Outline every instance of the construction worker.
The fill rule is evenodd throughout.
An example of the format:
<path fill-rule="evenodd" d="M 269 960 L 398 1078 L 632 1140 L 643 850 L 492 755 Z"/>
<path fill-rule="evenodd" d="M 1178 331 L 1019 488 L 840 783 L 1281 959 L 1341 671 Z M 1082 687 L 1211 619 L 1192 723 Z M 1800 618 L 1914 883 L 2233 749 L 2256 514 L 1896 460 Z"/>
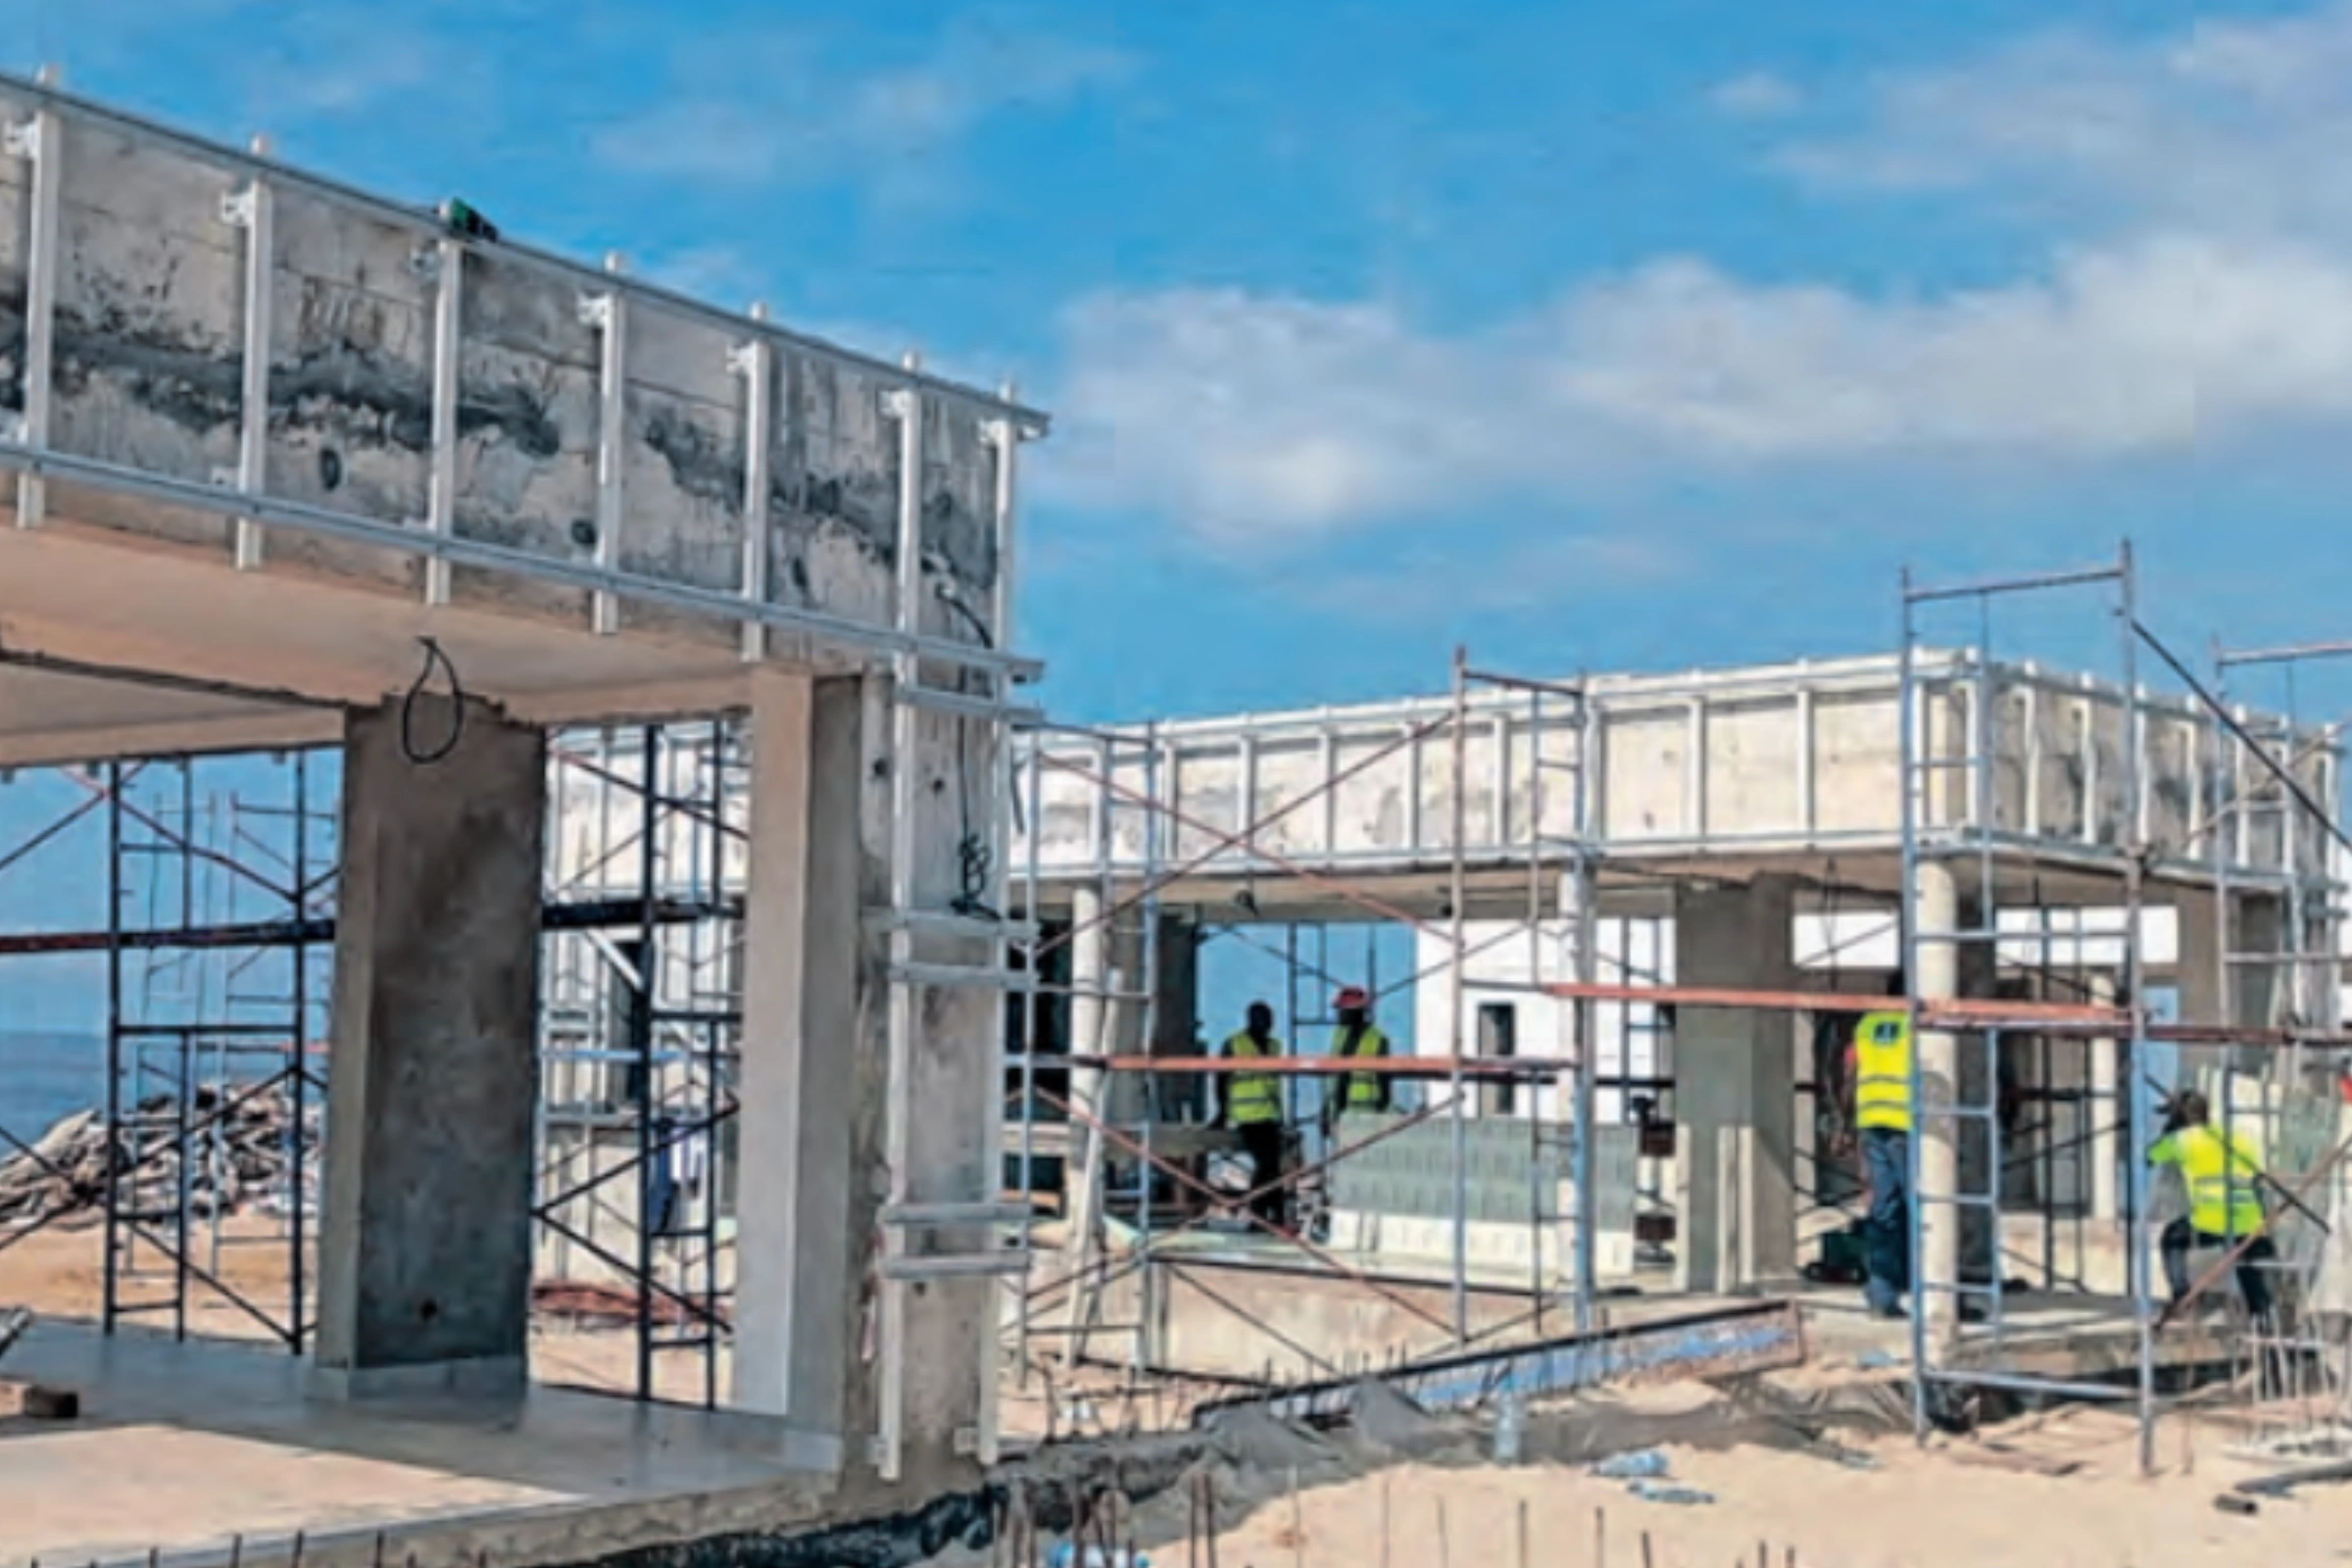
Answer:
<path fill-rule="evenodd" d="M 1281 1224 L 1284 1212 L 1283 1190 L 1277 1185 L 1282 1173 L 1285 1134 L 1281 1079 L 1276 1074 L 1236 1072 L 1219 1075 L 1220 1102 L 1218 1123 L 1234 1127 L 1251 1163 L 1253 1191 L 1250 1211 L 1270 1223 Z M 1247 1009 L 1245 1028 L 1226 1040 L 1225 1054 L 1232 1061 L 1279 1058 L 1282 1047 L 1273 1032 L 1274 1010 L 1264 1002 L 1252 1002 Z"/>
<path fill-rule="evenodd" d="M 1332 1054 L 1341 1058 L 1385 1059 L 1390 1054 L 1389 1038 L 1370 1020 L 1371 999 L 1363 988 L 1348 985 L 1335 994 L 1334 1006 L 1338 1022 Z M 1391 1106 L 1391 1083 L 1386 1073 L 1349 1073 L 1341 1079 L 1338 1092 L 1325 1096 L 1324 1122 L 1327 1136 L 1335 1129 L 1338 1119 L 1346 1114 L 1386 1112 Z"/>
<path fill-rule="evenodd" d="M 1853 1124 L 1862 1156 L 1869 1205 L 1864 1227 L 1865 1292 L 1870 1311 L 1883 1318 L 1901 1317 L 1901 1298 L 1909 1291 L 1910 1145 L 1913 1129 L 1911 1091 L 1913 1037 L 1909 1009 L 1892 1007 L 1861 1014 L 1848 1054 L 1848 1077 L 1853 1086 Z"/>
<path fill-rule="evenodd" d="M 2200 1091 L 2186 1089 L 2172 1101 L 2167 1133 L 2148 1151 L 2151 1163 L 2177 1165 L 2186 1190 L 2188 1212 L 2168 1222 L 2159 1239 L 2162 1261 L 2174 1308 L 2181 1308 L 2189 1290 L 2188 1255 L 2198 1246 L 2226 1250 L 2252 1237 L 2238 1257 L 2235 1273 L 2247 1308 L 2258 1322 L 2269 1314 L 2272 1298 L 2261 1267 L 2276 1257 L 2276 1250 L 2265 1230 L 2266 1216 L 2260 1195 L 2261 1167 L 2254 1153 L 2230 1132 L 2211 1126 L 2209 1102 Z"/>

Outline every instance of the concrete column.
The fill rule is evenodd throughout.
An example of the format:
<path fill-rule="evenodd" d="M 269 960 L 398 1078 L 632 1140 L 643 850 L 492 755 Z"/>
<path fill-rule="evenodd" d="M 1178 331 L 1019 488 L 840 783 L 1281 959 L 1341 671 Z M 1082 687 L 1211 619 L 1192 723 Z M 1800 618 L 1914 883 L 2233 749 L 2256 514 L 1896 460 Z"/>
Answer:
<path fill-rule="evenodd" d="M 1914 1109 L 1918 1200 L 1922 1195 L 1936 1200 L 1920 1204 L 1920 1253 L 1914 1262 L 1915 1285 L 1914 1310 L 1924 1312 L 1932 1331 L 1947 1340 L 1956 1337 L 1959 1322 L 1953 1286 L 1959 1281 L 1960 1229 L 1958 1212 L 1949 1200 L 1959 1191 L 1958 1131 L 1950 1113 L 1959 1074 L 1959 1042 L 1952 1033 L 1922 1031 L 1915 1038 L 1920 1081 L 1920 1102 Z M 1957 882 L 1949 865 L 1927 860 L 1918 864 L 1913 916 L 1916 931 L 1947 934 L 1960 926 Z M 1915 994 L 1927 1000 L 1960 995 L 1958 947 L 1947 940 L 1920 942 L 1912 985 Z"/>
<path fill-rule="evenodd" d="M 2122 1043 L 2111 1039 L 2088 1042 L 2089 1102 L 2084 1110 L 2084 1124 L 2088 1132 L 2089 1193 L 2091 1218 L 2112 1223 L 2121 1216 L 2123 1124 L 2130 1103 L 2122 1098 Z M 2112 974 L 2098 973 L 2090 976 L 2088 1001 L 2096 1006 L 2113 1006 L 2118 991 Z"/>
<path fill-rule="evenodd" d="M 2227 956 L 2279 953 L 2288 946 L 2281 899 L 2240 892 L 2228 896 L 2226 922 L 2220 915 L 2224 901 L 2212 890 L 2180 894 L 2176 901 L 2177 941 L 2175 974 L 2180 1017 L 2186 1022 L 2264 1027 L 2279 1022 L 2281 1004 L 2292 995 L 2291 964 L 2230 962 Z M 2270 1054 L 2262 1049 L 2190 1044 L 2178 1049 L 2181 1083 L 2205 1082 L 2220 1110 L 2218 1074 L 2228 1070 L 2260 1076 L 2270 1064 Z"/>
<path fill-rule="evenodd" d="M 407 718 L 398 703 L 356 713 L 347 720 L 315 1385 L 327 1397 L 449 1389 L 519 1392 L 525 1377 L 530 1282 L 543 851 L 547 799 L 546 738 L 484 705 L 419 697 Z M 448 755 L 428 763 L 409 748 L 438 748 L 454 735 Z"/>
<path fill-rule="evenodd" d="M 732 1404 L 790 1423 L 792 1458 L 812 1468 L 838 1469 L 850 1427 L 848 1368 L 856 1365 L 862 1301 L 858 1202 L 872 1150 L 873 1069 L 859 1048 L 860 845 L 858 827 L 861 695 L 856 679 L 817 680 L 778 669 L 755 676 L 750 730 L 752 780 L 738 1157 L 738 1308 L 732 1363 Z"/>
<path fill-rule="evenodd" d="M 1196 1054 L 1203 1045 L 1199 1008 L 1200 926 L 1189 913 L 1161 913 L 1154 946 L 1150 1054 L 1155 1056 L 1184 1056 Z M 1157 1076 L 1159 1112 L 1172 1118 L 1187 1101 L 1182 1098 L 1207 1087 L 1203 1079 L 1164 1074 Z M 1196 1106 L 1205 1115 L 1214 1113 L 1213 1095 Z"/>
<path fill-rule="evenodd" d="M 1095 886 L 1083 885 L 1073 889 L 1068 1049 L 1073 1055 L 1103 1054 L 1112 1045 L 1106 990 L 1109 982 L 1110 938 L 1102 893 Z M 1097 1236 L 1106 1151 L 1101 1134 L 1078 1114 L 1100 1118 L 1105 1109 L 1104 1071 L 1095 1067 L 1073 1067 L 1070 1078 L 1072 1115 L 1064 1179 L 1069 1223 L 1065 1247 L 1077 1255 L 1066 1260 L 1074 1267 L 1092 1263 L 1099 1254 Z M 1067 1326 L 1073 1329 L 1091 1320 L 1096 1308 L 1094 1289 L 1085 1272 L 1069 1288 Z M 1083 1339 L 1074 1333 L 1064 1337 L 1064 1361 L 1074 1365 L 1085 1353 Z"/>
<path fill-rule="evenodd" d="M 1111 916 L 1106 948 L 1108 967 L 1103 978 L 1113 996 L 1103 1006 L 1104 1029 L 1101 1051 L 1112 1055 L 1131 1056 L 1148 1054 L 1145 1009 L 1138 999 L 1151 983 L 1146 973 L 1145 916 L 1138 907 L 1118 908 Z M 1102 1087 L 1102 1111 L 1115 1125 L 1132 1126 L 1143 1121 L 1148 1077 L 1138 1072 L 1108 1073 Z M 1119 898 L 1115 893 L 1110 901 L 1115 906 Z"/>
<path fill-rule="evenodd" d="M 2273 1023 L 2279 997 L 2289 992 L 2287 964 L 2225 963 L 2225 956 L 2280 952 L 2287 946 L 2281 900 L 2240 892 L 2230 896 L 2227 930 L 2219 914 L 2220 897 L 2211 891 L 2183 892 L 2174 901 L 2177 940 L 2173 979 L 2179 993 L 2180 1018 L 2189 1022 L 2266 1025 Z"/>
<path fill-rule="evenodd" d="M 1674 1037 L 1678 1140 L 1676 1177 L 1681 1232 L 1677 1254 L 1678 1289 L 1701 1292 L 1742 1291 L 1792 1278 L 1795 1272 L 1795 1198 L 1794 1018 L 1774 1010 L 1679 1008 Z M 1793 878 L 1760 875 L 1746 888 L 1679 892 L 1675 905 L 1676 977 L 1678 985 L 1786 991 L 1795 989 Z"/>

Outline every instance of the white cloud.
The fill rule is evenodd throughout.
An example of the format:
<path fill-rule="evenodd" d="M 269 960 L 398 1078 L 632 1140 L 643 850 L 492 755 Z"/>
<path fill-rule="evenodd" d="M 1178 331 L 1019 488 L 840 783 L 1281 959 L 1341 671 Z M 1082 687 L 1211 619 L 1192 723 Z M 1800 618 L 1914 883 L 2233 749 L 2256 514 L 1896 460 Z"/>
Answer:
<path fill-rule="evenodd" d="M 948 26 L 918 59 L 861 73 L 833 63 L 808 39 L 787 34 L 735 45 L 723 59 L 700 54 L 678 71 L 679 88 L 669 100 L 611 127 L 598 137 L 597 150 L 609 163 L 635 172 L 750 187 L 766 184 L 897 180 L 905 191 L 935 187 L 938 162 L 1000 115 L 1053 111 L 1125 76 L 1133 63 L 1121 52 L 1059 35 L 968 19 Z"/>
<path fill-rule="evenodd" d="M 1572 509 L 1627 482 L 1777 467 L 1875 471 L 1952 459 L 2079 467 L 2182 453 L 2218 460 L 2241 437 L 2352 432 L 2352 176 L 2336 170 L 2337 148 L 2352 144 L 2352 0 L 2283 23 L 2204 24 L 2163 39 L 2118 42 L 2055 33 L 2012 44 L 1965 67 L 1874 83 L 1835 135 L 1814 126 L 1785 160 L 1814 184 L 1999 199 L 2066 198 L 2044 212 L 2045 262 L 2006 281 L 1937 292 L 1751 283 L 1702 259 L 1673 258 L 1564 285 L 1546 308 L 1468 333 L 1432 333 L 1386 305 L 1215 292 L 1099 296 L 1072 309 L 1066 323 L 1062 477 L 1089 500 L 1159 512 L 1221 550 L 1280 548 L 1389 519 L 1499 504 Z"/>
<path fill-rule="evenodd" d="M 1802 107 L 1805 100 L 1801 89 L 1786 77 L 1772 72 L 1756 71 L 1743 74 L 1719 83 L 1708 95 L 1709 102 L 1718 112 L 1735 118 L 1761 120 L 1788 115 Z"/>
<path fill-rule="evenodd" d="M 1334 571 L 1318 567 L 1290 589 L 1301 602 L 1399 625 L 1436 620 L 1458 626 L 1468 615 L 1527 613 L 1556 608 L 1565 597 L 1597 582 L 1613 586 L 1653 585 L 1679 576 L 1692 564 L 1671 541 L 1568 530 L 1482 543 L 1478 550 L 1462 550 L 1456 540 L 1423 537 L 1416 548 L 1384 550 L 1365 567 Z"/>
<path fill-rule="evenodd" d="M 2176 236 L 2064 256 L 2047 277 L 1926 300 L 1877 299 L 1827 287 L 1753 287 L 1697 261 L 1665 261 L 1565 293 L 1547 310 L 1474 338 L 1423 334 L 1388 309 L 1219 294 L 1096 298 L 1069 321 L 1072 373 L 1059 392 L 1070 454 L 1065 477 L 1093 500 L 1164 510 L 1222 547 L 1293 541 L 1373 521 L 1524 494 L 1571 501 L 1615 474 L 1687 463 L 1733 466 L 1984 455 L 2093 462 L 2186 449 L 2281 422 L 2352 419 L 2352 264 L 2313 249 L 2230 247 Z"/>
<path fill-rule="evenodd" d="M 2036 33 L 1949 69 L 1883 78 L 1846 109 L 1845 123 L 1785 149 L 1784 166 L 1830 188 L 2047 198 L 2068 204 L 2066 221 L 2111 224 L 2155 221 L 2352 232 L 2352 192 L 2338 151 L 2352 134 L 2352 0 L 2330 0 L 2299 17 L 2258 22 L 2205 22 L 2174 34 L 2119 41 L 2079 32 Z"/>
<path fill-rule="evenodd" d="M 430 90 L 438 97 L 466 64 L 448 40 L 431 33 L 385 24 L 381 19 L 334 9 L 304 13 L 265 67 L 255 73 L 251 95 L 258 111 L 301 118 L 348 116 L 368 111 L 398 95 Z"/>

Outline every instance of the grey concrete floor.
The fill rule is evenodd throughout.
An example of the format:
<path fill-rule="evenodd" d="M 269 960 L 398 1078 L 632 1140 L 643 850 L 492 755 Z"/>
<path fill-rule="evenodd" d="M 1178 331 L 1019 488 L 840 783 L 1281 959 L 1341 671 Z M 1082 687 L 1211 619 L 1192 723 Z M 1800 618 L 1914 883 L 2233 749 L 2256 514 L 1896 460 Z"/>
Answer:
<path fill-rule="evenodd" d="M 639 1404 L 615 1397 L 535 1386 L 521 1402 L 443 1398 L 336 1404 L 304 1396 L 304 1361 L 267 1348 L 126 1333 L 108 1340 L 85 1326 L 41 1324 L 0 1365 L 0 1373 L 76 1389 L 83 1410 L 73 1422 L 0 1421 L 0 1562 L 73 1563 L 219 1552 L 242 1537 L 248 1559 L 283 1558 L 297 1530 L 329 1556 L 370 1547 L 376 1532 L 390 1532 L 389 1562 L 449 1560 L 459 1526 L 478 1541 L 486 1531 L 518 1549 L 532 1529 L 632 1537 L 661 1515 L 762 1498 L 784 1513 L 812 1514 L 817 1480 L 785 1464 L 780 1426 L 758 1418 Z"/>

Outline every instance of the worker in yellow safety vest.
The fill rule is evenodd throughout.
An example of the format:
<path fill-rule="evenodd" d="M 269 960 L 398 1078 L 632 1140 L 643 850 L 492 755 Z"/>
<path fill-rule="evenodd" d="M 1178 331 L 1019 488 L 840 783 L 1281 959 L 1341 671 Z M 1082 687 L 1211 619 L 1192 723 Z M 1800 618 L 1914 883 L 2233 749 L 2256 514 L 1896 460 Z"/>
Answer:
<path fill-rule="evenodd" d="M 1864 1224 L 1866 1298 L 1873 1314 L 1890 1318 L 1902 1316 L 1900 1301 L 1909 1289 L 1913 1030 L 1908 1008 L 1890 1007 L 1860 1015 L 1848 1056 L 1848 1079 L 1854 1088 L 1851 1123 L 1856 1127 L 1868 1189 L 1869 1210 Z"/>
<path fill-rule="evenodd" d="M 1348 986 L 1339 990 L 1333 1001 L 1338 1022 L 1331 1054 L 1349 1059 L 1386 1059 L 1391 1053 L 1389 1038 L 1370 1020 L 1371 999 L 1362 987 Z M 1342 1077 L 1338 1091 L 1325 1097 L 1324 1122 L 1327 1135 L 1333 1131 L 1339 1118 L 1347 1114 L 1384 1112 L 1391 1108 L 1391 1083 L 1386 1073 L 1352 1072 Z"/>
<path fill-rule="evenodd" d="M 1281 1180 L 1285 1139 L 1285 1122 L 1281 1079 L 1273 1073 L 1235 1071 L 1221 1075 L 1219 1123 L 1235 1129 L 1252 1165 L 1251 1212 L 1272 1223 L 1282 1224 L 1284 1206 Z M 1246 1027 L 1226 1040 L 1225 1054 L 1234 1061 L 1279 1058 L 1282 1047 L 1273 1032 L 1274 1010 L 1264 1002 L 1252 1002 L 1246 1012 Z"/>
<path fill-rule="evenodd" d="M 2272 1298 L 2261 1269 L 2276 1257 L 2276 1249 L 2265 1231 L 2266 1217 L 2259 1188 L 2264 1173 L 2254 1152 L 2236 1134 L 2211 1125 L 2209 1102 L 2201 1093 L 2187 1089 L 2172 1101 L 2167 1132 L 2149 1151 L 2150 1162 L 2178 1166 L 2186 1190 L 2188 1212 L 2170 1221 L 2160 1236 L 2160 1251 L 2174 1306 L 2182 1305 L 2189 1290 L 2187 1255 L 2198 1247 L 2227 1250 L 2246 1241 L 2238 1255 L 2235 1273 L 2246 1306 L 2257 1322 L 2269 1315 Z"/>

